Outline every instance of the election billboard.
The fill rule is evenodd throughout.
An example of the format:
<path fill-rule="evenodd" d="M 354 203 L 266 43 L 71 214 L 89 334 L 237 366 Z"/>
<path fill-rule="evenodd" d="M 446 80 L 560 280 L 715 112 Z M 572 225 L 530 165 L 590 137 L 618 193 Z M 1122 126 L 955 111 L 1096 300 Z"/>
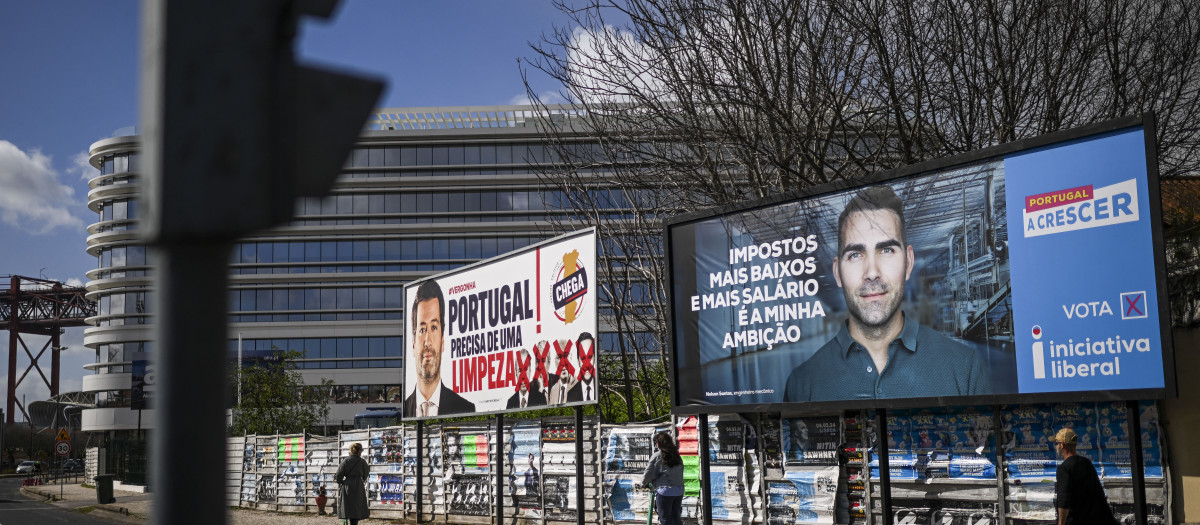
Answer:
<path fill-rule="evenodd" d="M 402 415 L 407 420 L 596 403 L 598 391 L 596 249 L 595 228 L 562 236 L 466 267 L 410 283 L 405 287 L 407 363 L 405 369 L 405 398 Z"/>
<path fill-rule="evenodd" d="M 766 410 L 806 407 L 911 407 L 925 404 L 1147 398 L 1174 394 L 1174 376 L 1166 298 L 1152 116 L 1113 121 L 891 171 L 855 181 L 822 186 L 803 193 L 668 219 L 665 230 L 671 296 L 670 337 L 674 406 L 682 413 L 721 412 L 734 408 Z"/>

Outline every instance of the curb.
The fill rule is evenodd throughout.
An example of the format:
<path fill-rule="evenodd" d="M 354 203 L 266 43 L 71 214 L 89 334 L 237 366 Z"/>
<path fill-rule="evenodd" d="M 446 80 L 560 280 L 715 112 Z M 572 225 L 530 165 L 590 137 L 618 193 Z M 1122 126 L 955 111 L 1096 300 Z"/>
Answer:
<path fill-rule="evenodd" d="M 93 508 L 97 511 L 105 513 L 105 518 L 132 524 L 143 524 L 148 522 L 148 518 L 131 513 L 128 508 L 119 506 L 114 504 L 96 504 Z"/>
<path fill-rule="evenodd" d="M 22 486 L 20 490 L 25 493 L 39 497 L 51 502 L 56 501 L 60 501 L 60 499 L 57 495 L 39 488 Z"/>
<path fill-rule="evenodd" d="M 90 508 L 103 513 L 105 518 L 117 521 L 138 525 L 148 523 L 148 518 L 132 513 L 128 508 L 113 504 L 95 504 L 93 505 L 85 505 L 79 508 Z M 43 499 L 44 502 L 59 502 L 64 500 L 60 499 L 57 494 L 39 488 L 29 487 L 22 487 L 21 492 Z"/>

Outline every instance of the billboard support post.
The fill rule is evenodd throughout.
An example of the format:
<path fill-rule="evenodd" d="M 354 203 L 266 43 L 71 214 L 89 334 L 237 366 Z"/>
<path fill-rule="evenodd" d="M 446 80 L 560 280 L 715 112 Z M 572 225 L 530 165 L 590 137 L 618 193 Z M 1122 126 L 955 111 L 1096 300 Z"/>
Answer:
<path fill-rule="evenodd" d="M 416 515 L 416 523 L 422 523 L 423 513 L 423 482 L 424 484 L 423 470 L 424 446 L 423 439 L 424 421 L 416 421 L 416 459 L 415 463 L 416 473 L 416 503 L 415 507 Z"/>
<path fill-rule="evenodd" d="M 576 465 L 576 503 L 577 525 L 583 525 L 585 522 L 585 514 L 584 459 L 584 450 L 583 427 L 584 421 L 582 404 L 574 406 L 575 414 L 575 443 Z"/>
<path fill-rule="evenodd" d="M 504 413 L 496 415 L 496 443 L 494 448 L 496 456 L 495 462 L 496 478 L 496 523 L 500 524 L 504 523 Z"/>
<path fill-rule="evenodd" d="M 887 409 L 878 409 L 877 414 L 878 420 L 877 424 L 878 430 L 876 437 L 876 445 L 879 458 L 880 478 L 882 524 L 891 525 L 893 521 L 891 501 L 890 484 L 889 450 L 887 440 Z M 870 509 L 867 509 L 869 515 Z"/>
<path fill-rule="evenodd" d="M 1144 463 L 1142 446 L 1139 404 L 1137 400 L 1128 400 L 1126 404 L 1127 422 L 1129 426 L 1129 442 L 1131 461 L 1132 488 L 1134 501 L 1134 513 L 1137 525 L 1146 525 L 1147 519 L 1145 496 Z"/>
<path fill-rule="evenodd" d="M 994 405 L 992 422 L 993 457 L 996 467 L 997 494 L 1001 495 L 1005 494 L 1005 487 L 1007 480 L 1007 471 L 1005 465 L 1004 452 L 1001 446 L 1001 432 L 1003 427 L 1002 410 L 1001 405 Z M 998 506 L 997 512 L 996 523 L 1008 523 L 1007 516 L 1007 505 L 1003 504 Z"/>
<path fill-rule="evenodd" d="M 701 498 L 703 517 L 702 523 L 705 525 L 712 525 L 712 506 L 710 482 L 709 441 L 708 414 L 699 414 L 698 421 L 698 438 L 700 466 Z"/>

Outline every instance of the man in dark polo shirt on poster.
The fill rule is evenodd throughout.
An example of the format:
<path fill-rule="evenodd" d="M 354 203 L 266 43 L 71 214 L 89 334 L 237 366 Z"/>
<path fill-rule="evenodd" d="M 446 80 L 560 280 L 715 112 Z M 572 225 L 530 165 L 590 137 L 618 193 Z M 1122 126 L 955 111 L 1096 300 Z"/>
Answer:
<path fill-rule="evenodd" d="M 907 318 L 900 308 L 906 283 L 913 269 L 915 251 L 906 243 L 903 202 L 889 186 L 872 186 L 864 189 L 848 203 L 838 221 L 839 245 L 832 273 L 845 298 L 850 317 L 837 335 L 791 373 L 786 384 L 784 400 L 789 402 L 954 396 L 989 394 L 992 390 L 984 365 L 973 350 Z"/>

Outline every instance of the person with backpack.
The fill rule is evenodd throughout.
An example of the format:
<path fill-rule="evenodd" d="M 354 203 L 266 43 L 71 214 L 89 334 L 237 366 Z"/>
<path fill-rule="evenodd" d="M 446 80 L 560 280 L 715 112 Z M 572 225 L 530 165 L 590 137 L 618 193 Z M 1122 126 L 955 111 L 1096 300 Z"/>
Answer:
<path fill-rule="evenodd" d="M 659 525 L 679 525 L 681 521 L 682 501 L 684 493 L 683 470 L 683 462 L 678 450 L 678 446 L 671 434 L 665 431 L 660 431 L 655 435 L 653 440 L 656 450 L 651 457 L 643 477 L 643 486 L 652 486 L 655 492 L 654 507 L 659 511 Z"/>

